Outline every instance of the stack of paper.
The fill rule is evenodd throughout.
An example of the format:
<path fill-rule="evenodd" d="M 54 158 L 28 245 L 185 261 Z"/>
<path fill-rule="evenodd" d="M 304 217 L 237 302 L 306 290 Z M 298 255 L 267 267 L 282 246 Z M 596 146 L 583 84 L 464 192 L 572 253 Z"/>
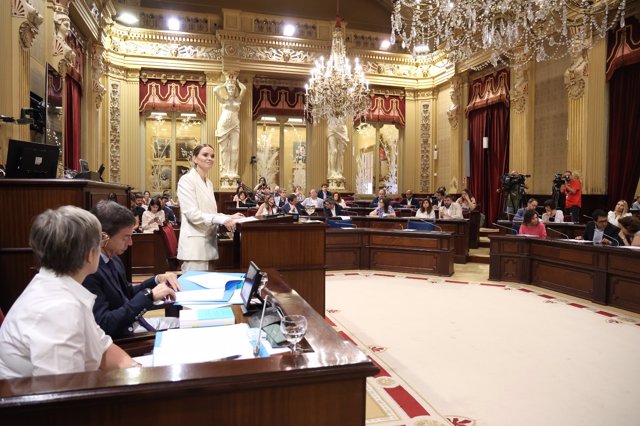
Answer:
<path fill-rule="evenodd" d="M 235 323 L 235 317 L 231 307 L 230 306 L 211 309 L 182 309 L 179 314 L 180 328 L 208 327 L 211 326 L 230 325 Z"/>
<path fill-rule="evenodd" d="M 230 300 L 234 294 L 242 284 L 244 276 L 243 274 L 231 274 L 200 272 L 187 272 L 179 278 L 180 285 L 183 291 L 176 293 L 176 304 L 185 306 L 188 305 L 213 305 L 223 303 L 236 303 Z"/>

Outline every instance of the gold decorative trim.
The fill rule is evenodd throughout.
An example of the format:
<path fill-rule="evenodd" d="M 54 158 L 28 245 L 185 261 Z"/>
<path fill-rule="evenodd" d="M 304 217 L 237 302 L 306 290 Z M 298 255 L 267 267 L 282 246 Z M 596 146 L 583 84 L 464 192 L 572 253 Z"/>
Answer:
<path fill-rule="evenodd" d="M 28 50 L 32 47 L 34 39 L 38 34 L 41 26 L 44 21 L 44 18 L 35 7 L 32 6 L 28 0 L 14 0 L 12 7 L 13 16 L 27 19 L 19 26 L 19 36 L 21 49 Z"/>
<path fill-rule="evenodd" d="M 253 86 L 264 86 L 279 87 L 300 88 L 304 88 L 306 81 L 294 80 L 276 79 L 260 77 L 256 77 L 253 81 Z"/>
<path fill-rule="evenodd" d="M 460 78 L 454 78 L 451 80 L 451 84 L 449 92 L 451 101 L 451 104 L 447 112 L 447 117 L 450 124 L 451 128 L 455 129 L 458 125 L 460 111 L 461 93 L 461 88 L 462 86 Z"/>
<path fill-rule="evenodd" d="M 121 90 L 120 83 L 116 82 L 111 82 L 111 91 L 109 100 L 110 106 L 109 112 L 110 120 L 109 166 L 110 174 L 110 181 L 113 183 L 120 183 L 120 165 L 121 161 L 120 152 L 120 129 L 121 115 L 120 104 Z"/>
<path fill-rule="evenodd" d="M 106 90 L 101 81 L 104 74 L 105 67 L 103 58 L 104 46 L 95 43 L 92 47 L 92 52 L 91 59 L 92 69 L 93 91 L 95 95 L 96 109 L 100 108 Z"/>
<path fill-rule="evenodd" d="M 220 61 L 222 58 L 220 49 L 216 47 L 192 45 L 172 43 L 133 41 L 134 40 L 125 40 L 114 37 L 111 38 L 111 50 L 116 53 L 131 55 L 177 58 L 184 59 L 203 59 L 215 61 Z"/>
<path fill-rule="evenodd" d="M 528 74 L 522 67 L 514 69 L 513 87 L 510 91 L 511 108 L 516 113 L 521 114 L 525 112 L 526 108 L 526 104 L 528 97 Z"/>
<path fill-rule="evenodd" d="M 188 82 L 197 82 L 200 86 L 204 86 L 206 83 L 206 77 L 204 73 L 173 73 L 162 70 L 151 70 L 143 69 L 140 73 L 140 78 L 145 84 L 150 79 L 160 80 L 164 84 L 170 80 L 179 81 L 183 86 Z"/>
<path fill-rule="evenodd" d="M 317 59 L 319 59 L 320 55 L 301 50 L 295 50 L 287 48 L 277 48 L 257 46 L 245 46 L 242 50 L 242 57 L 248 59 L 292 63 L 312 63 Z"/>
<path fill-rule="evenodd" d="M 421 105 L 420 128 L 420 147 L 421 151 L 420 156 L 420 161 L 421 167 L 420 178 L 421 192 L 431 193 L 431 111 L 431 106 L 430 102 L 426 102 Z"/>
<path fill-rule="evenodd" d="M 564 82 L 569 98 L 576 100 L 581 98 L 584 94 L 586 86 L 586 80 L 588 76 L 588 61 L 586 49 L 584 50 L 580 50 L 577 54 L 572 56 L 572 62 L 568 69 L 565 71 L 564 78 Z"/>

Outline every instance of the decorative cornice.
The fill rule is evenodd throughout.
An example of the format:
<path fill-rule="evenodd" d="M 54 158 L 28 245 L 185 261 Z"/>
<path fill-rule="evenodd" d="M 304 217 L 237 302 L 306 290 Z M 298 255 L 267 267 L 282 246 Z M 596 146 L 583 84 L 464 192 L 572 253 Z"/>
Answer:
<path fill-rule="evenodd" d="M 12 6 L 12 12 L 13 16 L 18 17 L 25 18 L 25 21 L 20 24 L 19 31 L 19 38 L 22 49 L 29 50 L 32 46 L 35 38 L 39 32 L 41 26 L 44 21 L 44 18 L 35 7 L 32 6 L 28 0 L 14 0 Z"/>
<path fill-rule="evenodd" d="M 388 87 L 372 86 L 370 89 L 370 94 L 372 95 L 374 94 L 386 96 L 397 96 L 404 97 L 406 96 L 406 92 L 404 88 Z"/>
<path fill-rule="evenodd" d="M 279 87 L 300 88 L 304 88 L 306 82 L 304 81 L 294 80 L 276 79 L 260 77 L 256 77 L 253 81 L 253 86 L 264 86 Z"/>
<path fill-rule="evenodd" d="M 134 55 L 158 57 L 178 58 L 183 59 L 202 59 L 216 61 L 220 61 L 222 57 L 220 49 L 215 47 L 172 43 L 152 42 L 148 42 L 128 40 L 123 40 L 112 36 L 111 41 L 111 49 L 113 52 L 127 55 Z"/>
<path fill-rule="evenodd" d="M 514 112 L 521 114 L 525 112 L 526 108 L 526 104 L 528 97 L 528 72 L 523 68 L 517 68 L 513 70 L 513 86 L 510 91 L 510 97 L 511 107 Z"/>
<path fill-rule="evenodd" d="M 106 63 L 106 74 L 107 74 L 111 77 L 122 79 L 126 78 L 127 74 L 128 68 L 110 63 Z"/>
<path fill-rule="evenodd" d="M 320 55 L 301 50 L 294 50 L 286 48 L 281 49 L 279 48 L 266 47 L 244 46 L 241 52 L 241 57 L 248 59 L 289 63 L 312 63 L 320 57 Z"/>
<path fill-rule="evenodd" d="M 140 73 L 140 78 L 145 84 L 150 79 L 160 80 L 163 84 L 170 80 L 179 81 L 183 85 L 189 82 L 197 82 L 201 86 L 206 85 L 206 77 L 204 73 L 176 73 L 168 72 L 165 70 L 153 70 L 143 69 Z"/>
<path fill-rule="evenodd" d="M 576 100 L 581 99 L 584 94 L 586 86 L 586 82 L 588 75 L 588 63 L 586 50 L 582 50 L 572 58 L 572 62 L 568 69 L 565 71 L 564 78 L 564 84 L 570 99 Z"/>

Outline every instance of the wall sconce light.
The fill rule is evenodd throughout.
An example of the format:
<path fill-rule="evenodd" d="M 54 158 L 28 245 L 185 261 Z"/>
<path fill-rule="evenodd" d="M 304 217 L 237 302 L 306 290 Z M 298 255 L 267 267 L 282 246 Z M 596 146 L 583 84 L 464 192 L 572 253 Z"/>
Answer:
<path fill-rule="evenodd" d="M 436 144 L 434 147 L 433 155 L 433 159 L 436 160 L 438 159 L 438 148 Z"/>
<path fill-rule="evenodd" d="M 483 136 L 482 143 L 483 149 L 488 149 L 489 147 L 489 138 L 485 136 L 484 138 Z"/>

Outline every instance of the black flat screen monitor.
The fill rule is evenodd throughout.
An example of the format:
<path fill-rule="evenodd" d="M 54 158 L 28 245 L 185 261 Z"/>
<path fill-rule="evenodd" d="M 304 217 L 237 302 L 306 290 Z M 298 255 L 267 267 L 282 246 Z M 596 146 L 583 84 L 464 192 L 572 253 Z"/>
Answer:
<path fill-rule="evenodd" d="M 59 154 L 60 150 L 58 146 L 10 139 L 8 149 L 6 169 L 6 174 L 7 178 L 21 178 L 50 179 L 56 177 Z"/>
<path fill-rule="evenodd" d="M 241 289 L 241 296 L 244 308 L 249 312 L 262 305 L 253 303 L 252 302 L 254 298 L 261 300 L 260 295 L 258 294 L 258 288 L 260 284 L 262 275 L 261 271 L 253 261 L 251 261 L 247 273 L 246 273 L 243 285 Z"/>

